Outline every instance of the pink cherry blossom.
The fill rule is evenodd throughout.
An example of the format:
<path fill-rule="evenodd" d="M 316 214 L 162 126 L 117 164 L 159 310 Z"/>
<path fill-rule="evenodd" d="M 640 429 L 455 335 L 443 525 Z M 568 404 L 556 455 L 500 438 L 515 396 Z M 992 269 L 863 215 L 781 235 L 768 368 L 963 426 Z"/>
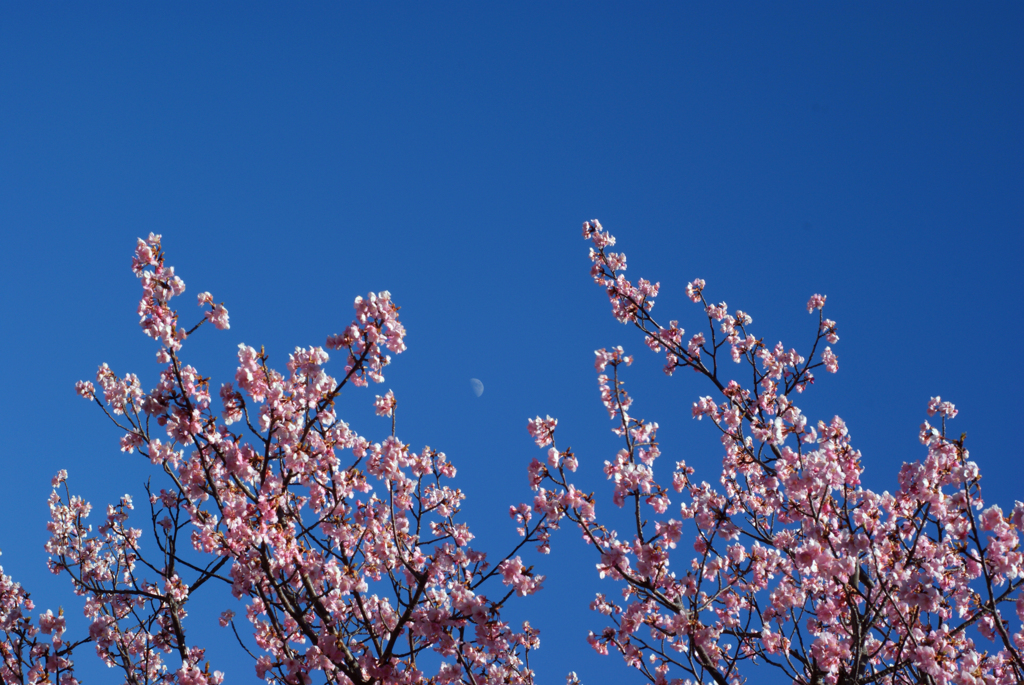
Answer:
<path fill-rule="evenodd" d="M 390 389 L 383 397 L 378 395 L 374 402 L 377 416 L 393 416 L 396 405 L 396 401 L 394 395 Z"/>
<path fill-rule="evenodd" d="M 813 294 L 810 298 L 807 304 L 807 310 L 809 313 L 816 309 L 821 309 L 825 306 L 826 296 L 818 294 Z"/>
<path fill-rule="evenodd" d="M 532 436 L 539 447 L 544 447 L 552 443 L 554 431 L 558 420 L 548 416 L 543 420 L 538 416 L 534 419 L 528 420 L 528 432 Z"/>
<path fill-rule="evenodd" d="M 230 328 L 229 321 L 228 310 L 221 304 L 215 304 L 212 309 L 205 314 L 206 319 L 212 323 L 218 330 L 226 330 Z"/>
<path fill-rule="evenodd" d="M 93 383 L 86 381 L 78 381 L 75 386 L 76 392 L 82 397 L 86 399 L 94 399 L 95 391 Z"/>
<path fill-rule="evenodd" d="M 698 278 L 686 285 L 686 295 L 695 303 L 699 303 L 701 300 L 701 294 L 706 284 L 703 279 Z"/>
<path fill-rule="evenodd" d="M 838 361 L 836 356 L 832 351 L 830 347 L 826 347 L 822 353 L 822 362 L 830 373 L 836 373 L 838 370 Z"/>

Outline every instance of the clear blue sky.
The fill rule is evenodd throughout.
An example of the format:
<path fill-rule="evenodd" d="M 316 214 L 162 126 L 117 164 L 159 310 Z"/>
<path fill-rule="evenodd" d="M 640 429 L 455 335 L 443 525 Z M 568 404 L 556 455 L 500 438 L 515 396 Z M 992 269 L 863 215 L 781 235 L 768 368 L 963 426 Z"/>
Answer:
<path fill-rule="evenodd" d="M 155 382 L 154 344 L 137 327 L 138 286 L 128 268 L 135 237 L 157 231 L 192 295 L 208 289 L 231 310 L 231 331 L 204 330 L 185 355 L 217 384 L 232 375 L 236 344 L 265 345 L 281 368 L 294 345 L 320 344 L 350 320 L 353 296 L 387 288 L 401 306 L 410 348 L 391 368 L 386 385 L 399 396 L 398 434 L 409 443 L 445 451 L 457 465 L 480 546 L 498 553 L 515 540 L 507 506 L 529 498 L 524 468 L 536 452 L 524 429 L 528 415 L 559 416 L 559 438 L 581 457 L 581 483 L 600 492 L 599 511 L 613 508 L 599 467 L 619 449 L 597 395 L 592 350 L 620 343 L 639 357 L 628 378 L 639 415 L 660 422 L 665 463 L 684 458 L 713 482 L 721 449 L 707 425 L 689 419 L 691 401 L 710 390 L 685 373 L 669 380 L 634 332 L 613 322 L 604 294 L 590 281 L 580 222 L 597 216 L 619 239 L 634 275 L 662 281 L 656 314 L 694 330 L 699 322 L 682 289 L 695 275 L 707 279 L 709 296 L 751 313 L 759 336 L 801 345 L 813 332 L 804 304 L 812 292 L 828 293 L 828 312 L 840 324 L 840 374 L 821 379 L 801 403 L 813 419 L 842 415 L 865 458 L 869 485 L 892 490 L 900 462 L 923 457 L 916 435 L 930 395 L 955 401 L 989 498 L 1007 508 L 1024 496 L 1020 411 L 1024 219 L 1024 11 L 1020 4 L 882 3 L 680 5 L 579 3 L 493 4 L 267 5 L 6 3 L 0 6 L 0 253 L 4 436 L 0 485 L 0 564 L 33 591 L 39 606 L 81 610 L 66 581 L 47 576 L 43 551 L 49 477 L 68 468 L 73 486 L 101 509 L 123 492 L 141 494 L 147 466 L 118 452 L 114 429 L 72 391 L 103 362 Z M 598 658 L 585 643 L 586 631 L 605 624 L 585 607 L 601 584 L 575 531 L 565 530 L 537 569 L 549 576 L 544 592 L 517 604 L 542 632 L 534 665 L 545 682 L 558 682 L 573 668 L 591 685 L 631 676 L 617 657 Z M 371 413 L 372 391 L 346 393 L 341 411 L 360 433 L 382 438 L 388 427 Z M 250 663 L 227 643 L 210 650 L 214 663 L 238 682 L 255 681 Z M 226 637 L 208 627 L 228 599 L 193 609 L 193 630 Z M 79 661 L 94 683 L 110 681 L 89 656 Z M 471 376 L 487 386 L 479 399 L 470 390 Z"/>

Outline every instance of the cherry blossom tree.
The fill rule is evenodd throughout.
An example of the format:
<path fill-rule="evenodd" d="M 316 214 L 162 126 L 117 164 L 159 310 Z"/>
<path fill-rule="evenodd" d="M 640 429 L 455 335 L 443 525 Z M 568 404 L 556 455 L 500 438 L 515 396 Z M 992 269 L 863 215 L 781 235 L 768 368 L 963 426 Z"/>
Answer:
<path fill-rule="evenodd" d="M 147 511 L 141 518 L 149 536 L 128 522 L 135 504 L 128 494 L 109 508 L 95 531 L 87 522 L 92 507 L 70 491 L 65 470 L 54 477 L 47 548 L 51 572 L 69 577 L 91 623 L 88 635 L 68 643 L 64 617 L 47 612 L 33 619 L 34 606 L 23 588 L 6 576 L 0 577 L 0 621 L 3 683 L 76 683 L 71 651 L 87 642 L 131 684 L 217 685 L 225 676 L 204 662 L 204 650 L 188 641 L 188 602 L 217 583 L 245 602 L 258 677 L 274 682 L 301 684 L 316 682 L 365 684 L 446 683 L 532 683 L 528 653 L 538 645 L 537 632 L 526 623 L 516 629 L 501 619 L 501 610 L 512 596 L 536 593 L 544 579 L 523 565 L 518 549 L 539 539 L 539 523 L 522 529 L 523 540 L 495 565 L 470 544 L 474 537 L 459 516 L 463 492 L 451 484 L 457 471 L 444 454 L 427 447 L 415 452 L 395 435 L 396 398 L 391 391 L 375 399 L 377 414 L 391 418 L 391 433 L 377 443 L 359 435 L 336 415 L 336 400 L 343 389 L 383 382 L 390 356 L 406 349 L 397 307 L 386 292 L 355 298 L 355 320 L 321 347 L 296 348 L 282 373 L 271 367 L 266 351 L 240 344 L 235 382 L 219 386 L 219 412 L 208 379 L 182 357 L 185 344 L 206 322 L 218 329 L 229 328 L 229 312 L 206 291 L 197 297 L 204 314 L 188 329 L 170 302 L 185 291 L 185 283 L 166 262 L 159 235 L 138 241 L 132 267 L 144 290 L 138 309 L 142 331 L 159 342 L 159 384 L 147 393 L 135 374 L 119 376 L 104 363 L 93 382 L 78 382 L 77 394 L 95 403 L 118 429 L 121 450 L 147 458 L 165 479 L 164 487 L 147 486 Z M 343 357 L 338 379 L 328 374 L 329 350 Z M 242 640 L 230 610 L 220 622 Z"/>
<path fill-rule="evenodd" d="M 245 603 L 246 629 L 226 610 L 220 624 L 250 651 L 260 679 L 294 684 L 533 683 L 528 657 L 540 642 L 529 622 L 513 628 L 501 615 L 512 597 L 536 593 L 544 580 L 522 558 L 528 544 L 548 554 L 555 529 L 572 522 L 596 553 L 597 573 L 618 591 L 599 594 L 591 605 L 608 625 L 587 638 L 598 653 L 618 652 L 647 682 L 662 683 L 748 683 L 770 667 L 797 683 L 1005 685 L 1024 681 L 1024 560 L 1020 545 L 1024 505 L 1018 501 L 1009 516 L 982 501 L 978 466 L 969 459 L 964 438 L 946 434 L 956 407 L 936 396 L 928 405 L 920 460 L 902 466 L 892 492 L 875 493 L 861 485 L 864 463 L 840 417 L 812 423 L 793 402 L 821 369 L 837 372 L 837 324 L 824 316 L 825 296 L 813 295 L 807 305 L 817 327 L 806 355 L 753 336 L 751 316 L 706 299 L 704 281 L 696 278 L 686 289 L 707 329 L 687 337 L 676 320 L 662 326 L 651 315 L 659 285 L 625 279 L 626 256 L 610 251 L 616 240 L 595 221 L 584 224 L 596 282 L 607 291 L 615 318 L 638 328 L 647 347 L 664 356 L 667 375 L 689 368 L 711 393 L 694 401 L 691 415 L 717 431 L 725 454 L 714 486 L 681 461 L 659 472 L 658 424 L 636 417 L 622 379 L 632 360 L 620 346 L 596 352 L 599 392 L 623 447 L 604 463 L 612 504 L 628 514 L 628 528 L 620 534 L 597 500 L 571 482 L 581 460 L 555 443 L 556 418 L 530 419 L 528 431 L 547 457 L 528 466 L 534 502 L 510 507 L 520 537 L 510 551 L 490 562 L 459 515 L 464 493 L 452 484 L 457 471 L 442 453 L 425 446 L 418 453 L 396 436 L 397 399 L 390 391 L 373 399 L 377 414 L 390 420 L 390 432 L 377 442 L 358 434 L 336 414 L 341 391 L 384 381 L 384 370 L 406 346 L 397 307 L 387 292 L 356 298 L 354 321 L 320 347 L 294 349 L 283 372 L 274 369 L 265 350 L 240 344 L 235 378 L 211 397 L 212 381 L 184 358 L 184 346 L 205 324 L 228 329 L 229 312 L 206 291 L 197 297 L 203 314 L 188 328 L 170 303 L 186 289 L 165 258 L 159 235 L 138 242 L 132 268 L 141 283 L 140 326 L 158 345 L 159 382 L 147 393 L 138 377 L 101 365 L 95 379 L 75 388 L 116 426 L 121 451 L 150 460 L 163 485 L 146 484 L 148 511 L 138 515 L 128 494 L 111 506 L 95 531 L 88 522 L 92 507 L 72 492 L 65 470 L 52 479 L 49 570 L 69 578 L 89 620 L 88 633 L 70 640 L 63 610 L 39 612 L 23 587 L 0 571 L 0 681 L 75 685 L 74 654 L 86 646 L 131 684 L 217 685 L 225 680 L 188 636 L 188 603 L 219 585 Z M 345 360 L 335 378 L 327 370 L 332 352 Z"/>
<path fill-rule="evenodd" d="M 597 498 L 573 486 L 578 457 L 555 444 L 556 419 L 536 417 L 528 422 L 529 433 L 548 456 L 528 467 L 534 502 L 511 509 L 525 537 L 535 530 L 524 527 L 542 515 L 541 536 L 568 518 L 597 553 L 599 574 L 622 589 L 623 601 L 600 593 L 590 607 L 607 618 L 609 626 L 590 634 L 589 642 L 601 655 L 616 651 L 651 683 L 749 683 L 757 663 L 777 669 L 797 684 L 912 684 L 1005 685 L 1024 682 L 1024 560 L 1019 539 L 1024 526 L 1024 503 L 1018 501 L 1008 517 L 997 505 L 983 505 L 978 466 L 970 460 L 964 438 L 947 434 L 947 422 L 958 414 L 954 405 L 935 396 L 927 405 L 929 420 L 921 426 L 922 457 L 901 467 L 894 492 L 875 493 L 861 485 L 864 462 L 841 418 L 812 422 L 799 409 L 794 399 L 813 383 L 815 369 L 837 372 L 837 324 L 823 315 L 826 297 L 813 294 L 806 309 L 816 316 L 816 330 L 806 356 L 780 343 L 771 347 L 752 333 L 752 316 L 707 299 L 701 278 L 688 284 L 686 296 L 701 308 L 704 330 L 688 337 L 676 321 L 661 325 L 651 315 L 659 284 L 625 279 L 626 256 L 610 250 L 617 242 L 596 220 L 583 224 L 584 237 L 591 241 L 592 278 L 607 291 L 616 320 L 637 327 L 649 349 L 665 355 L 665 374 L 689 368 L 712 392 L 693 402 L 692 417 L 708 421 L 722 439 L 722 470 L 714 485 L 682 461 L 656 473 L 658 424 L 636 416 L 622 380 L 632 360 L 621 347 L 596 351 L 599 392 L 623 447 L 604 465 L 615 505 L 628 510 L 629 528 L 621 533 L 598 515 Z"/>

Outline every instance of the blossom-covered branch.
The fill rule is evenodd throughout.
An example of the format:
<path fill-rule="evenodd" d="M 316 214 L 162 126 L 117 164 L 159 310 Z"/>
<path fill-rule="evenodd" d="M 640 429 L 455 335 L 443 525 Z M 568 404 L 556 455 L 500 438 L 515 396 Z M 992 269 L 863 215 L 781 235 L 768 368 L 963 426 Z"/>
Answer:
<path fill-rule="evenodd" d="M 630 506 L 636 527 L 624 536 L 600 522 L 593 495 L 582 495 L 566 477 L 578 465 L 575 456 L 555 447 L 556 419 L 532 419 L 527 427 L 539 446 L 549 448 L 546 465 L 535 459 L 529 470 L 535 509 L 544 511 L 553 527 L 563 517 L 575 523 L 598 552 L 600 575 L 623 584 L 624 603 L 600 594 L 591 606 L 612 623 L 589 640 L 598 653 L 617 651 L 652 683 L 670 682 L 671 673 L 724 685 L 746 681 L 754 661 L 768 664 L 799 684 L 1013 684 L 1024 681 L 1024 585 L 1020 534 L 1024 527 L 1024 504 L 1017 502 L 1010 516 L 982 501 L 978 467 L 970 458 L 963 438 L 948 437 L 945 423 L 958 413 L 951 403 L 933 397 L 927 409 L 940 425 L 923 424 L 919 434 L 926 451 L 923 459 L 902 466 L 895 493 L 876 493 L 862 486 L 863 461 L 840 417 L 812 424 L 792 399 L 814 382 L 813 369 L 838 370 L 836 323 L 822 315 L 826 297 L 813 294 L 806 307 L 819 315 L 807 356 L 779 343 L 770 347 L 751 333 L 752 317 L 705 299 L 705 281 L 696 278 L 685 288 L 688 298 L 702 307 L 706 329 L 688 338 L 676 320 L 662 326 L 650 315 L 660 287 L 641 278 L 635 285 L 625 278 L 626 255 L 609 251 L 616 240 L 595 221 L 584 223 L 584 236 L 591 241 L 592 276 L 607 291 L 615 318 L 639 328 L 649 349 L 665 354 L 667 375 L 687 366 L 712 384 L 713 392 L 693 402 L 692 417 L 711 420 L 725 449 L 717 485 L 696 479 L 694 469 L 681 461 L 659 479 L 653 466 L 660 453 L 655 437 L 658 425 L 635 416 L 620 375 L 632 360 L 621 348 L 596 352 L 600 394 L 624 446 L 604 465 L 616 506 Z M 678 562 L 684 533 L 691 539 L 695 554 Z"/>
<path fill-rule="evenodd" d="M 51 570 L 69 575 L 77 592 L 85 596 L 91 636 L 102 659 L 123 671 L 126 683 L 217 684 L 224 675 L 201 665 L 204 649 L 187 643 L 187 605 L 200 589 L 221 584 L 244 601 L 256 648 L 256 674 L 270 682 L 310 683 L 313 673 L 330 683 L 532 683 L 529 654 L 539 644 L 537 631 L 526 622 L 517 630 L 501 620 L 501 610 L 510 597 L 539 591 L 543 578 L 522 565 L 517 546 L 495 564 L 470 544 L 474 537 L 459 516 L 464 493 L 450 484 L 457 471 L 444 454 L 428 447 L 415 451 L 395 435 L 395 398 L 391 391 L 374 401 L 378 414 L 392 418 L 391 434 L 377 443 L 359 435 L 337 416 L 337 401 L 344 388 L 383 382 L 392 355 L 405 351 L 405 331 L 388 291 L 355 298 L 355 320 L 321 347 L 295 348 L 283 373 L 273 369 L 267 351 L 240 344 L 234 383 L 221 384 L 219 412 L 210 393 L 211 381 L 181 357 L 184 343 L 207 321 L 219 329 L 229 328 L 228 311 L 206 291 L 197 298 L 204 317 L 187 329 L 170 303 L 186 286 L 166 262 L 159 235 L 138 242 L 132 267 L 144 287 L 138 311 L 143 332 L 162 343 L 156 358 L 162 367 L 156 388 L 146 393 L 136 375 L 118 376 L 104 363 L 93 382 L 78 382 L 77 393 L 97 404 L 119 430 L 122 452 L 138 452 L 164 473 L 167 486 L 148 493 L 154 550 L 143 548 L 143 532 L 126 524 L 133 505 L 129 495 L 108 509 L 106 521 L 95 533 L 86 521 L 91 507 L 67 490 L 64 471 L 55 479 L 51 505 Z M 31 658 L 15 653 L 33 633 L 21 626 L 22 642 L 8 641 L 12 667 L 34 666 L 47 647 L 30 645 Z M 542 520 L 521 529 L 527 541 L 539 541 L 545 533 Z M 345 359 L 340 379 L 327 373 L 331 351 Z M 220 624 L 237 632 L 232 612 L 226 610 Z M 59 650 L 50 673 L 62 674 Z M 164 662 L 173 653 L 177 669 Z"/>

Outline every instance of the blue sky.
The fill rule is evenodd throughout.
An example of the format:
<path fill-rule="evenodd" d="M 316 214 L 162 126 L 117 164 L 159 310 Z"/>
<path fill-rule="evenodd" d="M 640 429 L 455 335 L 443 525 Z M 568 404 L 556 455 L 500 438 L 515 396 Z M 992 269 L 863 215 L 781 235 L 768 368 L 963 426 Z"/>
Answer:
<path fill-rule="evenodd" d="M 350 320 L 353 296 L 388 288 L 402 308 L 410 350 L 396 359 L 383 388 L 346 394 L 340 412 L 364 435 L 383 437 L 389 426 L 371 415 L 373 394 L 392 387 L 399 399 L 398 436 L 448 453 L 469 496 L 465 511 L 483 547 L 498 553 L 515 540 L 507 506 L 530 498 L 524 470 L 536 451 L 525 430 L 527 416 L 550 414 L 560 419 L 559 436 L 581 457 L 580 481 L 613 508 L 599 467 L 619 449 L 597 394 L 592 350 L 620 343 L 639 358 L 627 378 L 639 415 L 660 422 L 664 461 L 685 459 L 713 481 L 721 449 L 710 430 L 688 417 L 692 400 L 710 391 L 687 373 L 668 379 L 635 333 L 612 320 L 605 295 L 591 282 L 580 223 L 597 216 L 630 258 L 630 273 L 663 283 L 655 313 L 695 331 L 700 322 L 682 289 L 696 275 L 707 280 L 709 297 L 752 313 L 757 334 L 796 346 L 814 334 L 803 304 L 814 291 L 828 294 L 828 314 L 840 323 L 840 374 L 822 379 L 800 402 L 813 419 L 842 415 L 865 458 L 869 486 L 892 490 L 900 462 L 923 456 L 916 436 L 928 398 L 939 393 L 962 409 L 953 427 L 966 433 L 989 499 L 1007 508 L 1023 496 L 1020 411 L 1024 216 L 1024 11 L 1019 4 L 902 3 L 682 5 L 577 3 L 316 5 L 7 3 L 0 6 L 0 264 L 5 433 L 0 494 L 2 564 L 45 606 L 80 610 L 64 579 L 49 577 L 43 564 L 49 478 L 61 467 L 96 507 L 143 488 L 147 466 L 118 452 L 114 430 L 72 392 L 75 380 L 92 377 L 99 363 L 155 381 L 154 345 L 137 327 L 138 284 L 128 269 L 135 237 L 156 231 L 192 294 L 208 290 L 231 311 L 231 331 L 203 330 L 185 355 L 216 384 L 231 377 L 236 344 L 265 345 L 280 368 L 295 345 L 320 344 Z M 539 565 L 547 588 L 515 609 L 541 629 L 542 646 L 533 664 L 544 682 L 558 682 L 572 669 L 593 685 L 631 676 L 616 657 L 599 658 L 585 643 L 586 631 L 605 625 L 585 608 L 596 589 L 610 592 L 574 531 L 565 530 Z M 237 682 L 255 681 L 249 662 L 228 644 L 216 644 L 209 654 Z M 195 634 L 225 635 L 209 627 L 227 599 L 194 609 Z M 110 675 L 83 657 L 82 674 L 104 683 Z M 474 376 L 487 386 L 480 399 L 469 388 Z"/>

